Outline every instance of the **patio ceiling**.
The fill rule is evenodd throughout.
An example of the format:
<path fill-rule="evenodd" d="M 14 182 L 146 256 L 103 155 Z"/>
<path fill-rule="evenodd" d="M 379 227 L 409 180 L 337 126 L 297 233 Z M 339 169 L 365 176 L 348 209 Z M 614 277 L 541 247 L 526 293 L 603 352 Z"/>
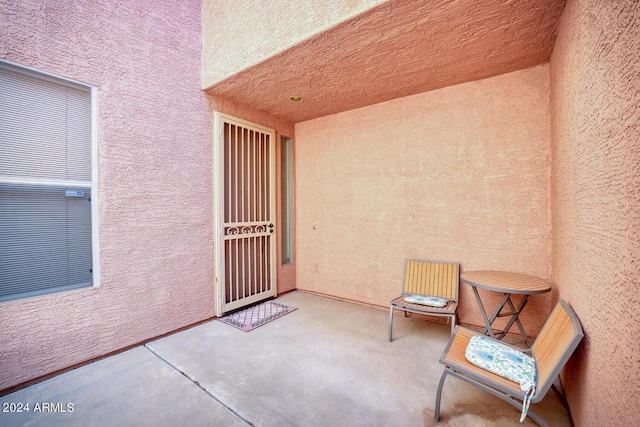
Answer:
<path fill-rule="evenodd" d="M 557 24 L 564 5 L 564 0 L 484 0 L 434 1 L 412 0 L 392 0 L 335 26 L 207 88 L 207 92 L 257 109 L 295 123 L 414 94 L 527 68 L 547 62 L 552 52 Z M 292 102 L 289 98 L 295 95 L 303 97 L 303 102 Z"/>

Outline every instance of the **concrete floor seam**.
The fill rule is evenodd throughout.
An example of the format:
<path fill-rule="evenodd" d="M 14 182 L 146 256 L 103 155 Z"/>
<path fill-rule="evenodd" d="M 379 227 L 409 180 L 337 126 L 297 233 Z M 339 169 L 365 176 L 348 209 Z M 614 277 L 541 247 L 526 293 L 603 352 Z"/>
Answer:
<path fill-rule="evenodd" d="M 255 427 L 255 425 L 220 400 L 205 388 L 196 380 L 192 378 L 185 372 L 180 369 L 154 351 L 146 345 L 144 345 L 144 349 L 145 348 L 160 360 L 179 373 L 217 402 L 223 406 L 229 411 L 242 420 L 250 426 Z"/>

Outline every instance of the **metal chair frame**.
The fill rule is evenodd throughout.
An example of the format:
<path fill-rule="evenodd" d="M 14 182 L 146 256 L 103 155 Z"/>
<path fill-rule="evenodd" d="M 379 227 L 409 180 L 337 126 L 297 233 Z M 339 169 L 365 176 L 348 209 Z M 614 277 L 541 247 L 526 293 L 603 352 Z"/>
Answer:
<path fill-rule="evenodd" d="M 392 342 L 393 315 L 394 310 L 400 310 L 404 312 L 406 318 L 408 313 L 450 318 L 452 334 L 456 324 L 456 315 L 458 303 L 459 285 L 459 263 L 455 262 L 423 260 L 419 259 L 406 259 L 405 264 L 401 296 L 390 301 L 389 342 Z M 408 295 L 418 295 L 436 297 L 448 299 L 449 303 L 444 307 L 440 308 L 406 302 L 403 298 Z"/>
<path fill-rule="evenodd" d="M 526 350 L 518 348 L 522 352 L 533 357 L 536 363 L 536 368 L 538 372 L 538 384 L 530 403 L 536 403 L 542 400 L 551 387 L 567 407 L 566 402 L 554 382 L 584 336 L 582 328 L 576 315 L 565 301 L 560 300 L 553 310 L 531 348 Z M 439 361 L 445 368 L 438 385 L 434 417 L 435 422 L 439 422 L 441 396 L 445 380 L 450 375 L 482 389 L 521 409 L 524 395 L 518 384 L 471 364 L 464 356 L 464 351 L 471 337 L 482 333 L 465 328 L 457 327 Z M 529 408 L 527 416 L 543 427 L 549 426 L 542 418 Z"/>

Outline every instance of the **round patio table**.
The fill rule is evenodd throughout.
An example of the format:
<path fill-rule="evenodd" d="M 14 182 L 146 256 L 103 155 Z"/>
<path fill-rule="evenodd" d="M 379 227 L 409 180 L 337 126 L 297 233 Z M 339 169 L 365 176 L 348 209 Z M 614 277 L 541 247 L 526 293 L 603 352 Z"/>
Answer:
<path fill-rule="evenodd" d="M 485 324 L 482 333 L 501 340 L 505 337 L 512 325 L 516 323 L 522 337 L 518 342 L 524 342 L 526 346 L 530 347 L 525 331 L 520 321 L 519 316 L 526 304 L 530 295 L 545 293 L 551 290 L 549 283 L 542 279 L 524 274 L 502 271 L 492 271 L 485 270 L 464 272 L 460 276 L 461 280 L 472 287 L 477 302 Z M 496 292 L 501 292 L 505 295 L 489 317 L 478 293 L 478 288 Z M 504 329 L 496 333 L 491 326 L 497 318 L 511 316 Z M 514 294 L 524 296 L 516 308 L 510 297 Z M 502 310 L 507 303 L 511 311 L 502 313 Z"/>

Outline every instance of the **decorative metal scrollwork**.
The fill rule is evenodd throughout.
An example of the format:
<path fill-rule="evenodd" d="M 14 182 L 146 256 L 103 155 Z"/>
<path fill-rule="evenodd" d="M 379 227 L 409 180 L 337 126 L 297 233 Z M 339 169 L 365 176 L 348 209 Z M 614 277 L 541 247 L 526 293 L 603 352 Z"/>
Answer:
<path fill-rule="evenodd" d="M 243 235 L 254 234 L 258 234 L 268 232 L 266 231 L 272 232 L 272 224 L 269 225 L 269 230 L 267 230 L 267 226 L 263 224 L 256 224 L 258 225 L 235 226 L 231 226 L 225 227 L 224 231 L 224 235 L 228 236 L 241 234 Z"/>
<path fill-rule="evenodd" d="M 225 229 L 225 235 L 235 235 L 239 234 L 239 228 L 237 227 L 229 227 Z"/>

